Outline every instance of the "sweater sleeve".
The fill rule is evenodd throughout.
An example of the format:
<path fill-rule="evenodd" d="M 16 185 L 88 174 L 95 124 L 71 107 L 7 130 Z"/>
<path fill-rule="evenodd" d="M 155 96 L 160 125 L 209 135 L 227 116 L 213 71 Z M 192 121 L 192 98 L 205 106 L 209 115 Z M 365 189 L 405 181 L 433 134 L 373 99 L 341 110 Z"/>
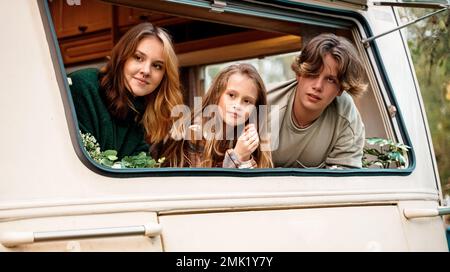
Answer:
<path fill-rule="evenodd" d="M 132 120 L 119 120 L 114 118 L 110 113 L 101 95 L 101 90 L 99 82 L 99 71 L 96 69 L 89 68 L 76 71 L 68 75 L 71 79 L 72 83 L 70 89 L 75 109 L 80 130 L 84 133 L 91 133 L 97 140 L 102 151 L 112 149 L 117 151 L 120 160 L 123 156 L 135 155 L 143 151 L 147 153 L 149 151 L 149 147 L 145 141 L 145 132 L 140 124 Z"/>
<path fill-rule="evenodd" d="M 363 149 L 365 140 L 365 128 L 359 113 L 356 107 L 352 102 L 348 106 L 348 110 L 345 116 L 341 116 L 341 121 L 342 127 L 339 132 L 338 139 L 331 152 L 326 159 L 326 164 L 330 166 L 338 165 L 336 166 L 355 168 L 361 168 L 362 166 Z"/>
<path fill-rule="evenodd" d="M 248 161 L 244 162 L 239 161 L 235 154 L 234 153 L 233 149 L 228 149 L 225 153 L 225 154 L 222 166 L 224 168 L 231 168 L 250 169 L 257 168 L 257 164 L 255 160 L 253 159 L 253 155 Z"/>
<path fill-rule="evenodd" d="M 70 89 L 77 117 L 80 130 L 84 133 L 91 133 L 96 139 L 100 139 L 100 129 L 98 125 L 98 121 L 101 117 L 97 110 L 99 106 L 104 107 L 99 95 L 99 86 L 97 77 L 98 73 L 96 69 L 84 69 L 72 73 L 68 75 L 71 79 L 72 83 Z"/>

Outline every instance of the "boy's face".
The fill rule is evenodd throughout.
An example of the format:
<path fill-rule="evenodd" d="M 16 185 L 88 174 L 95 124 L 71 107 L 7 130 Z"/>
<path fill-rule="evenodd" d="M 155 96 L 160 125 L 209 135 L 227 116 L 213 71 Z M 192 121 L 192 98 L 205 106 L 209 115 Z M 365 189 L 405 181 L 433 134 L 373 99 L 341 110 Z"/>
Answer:
<path fill-rule="evenodd" d="M 318 76 L 297 76 L 298 83 L 297 90 L 297 104 L 293 107 L 301 107 L 304 112 L 310 113 L 313 115 L 320 115 L 329 104 L 333 101 L 336 96 L 340 96 L 342 92 L 340 89 L 340 83 L 337 77 L 338 71 L 338 63 L 330 54 L 326 54 L 323 60 L 323 67 Z"/>

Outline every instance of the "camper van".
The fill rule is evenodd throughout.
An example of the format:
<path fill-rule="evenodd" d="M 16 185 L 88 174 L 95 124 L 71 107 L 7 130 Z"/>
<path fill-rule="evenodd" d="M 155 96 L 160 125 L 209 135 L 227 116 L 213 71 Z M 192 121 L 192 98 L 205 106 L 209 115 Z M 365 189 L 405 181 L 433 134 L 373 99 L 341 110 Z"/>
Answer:
<path fill-rule="evenodd" d="M 249 0 L 170 0 L 162 1 L 128 0 L 20 0 L 0 2 L 2 37 L 1 49 L 0 134 L 0 251 L 336 251 L 448 251 L 444 216 L 450 212 L 442 194 L 431 137 L 418 84 L 396 5 L 421 6 L 413 1 L 375 1 L 353 0 L 341 1 L 277 0 L 271 1 Z M 408 146 L 402 165 L 392 164 L 387 168 L 375 166 L 357 169 L 292 168 L 242 169 L 206 168 L 112 168 L 95 162 L 84 148 L 71 95 L 71 72 L 88 67 L 100 67 L 105 64 L 113 46 L 126 31 L 140 22 L 150 22 L 165 29 L 172 36 L 179 63 L 185 105 L 193 106 L 195 98 L 204 94 L 217 70 L 231 62 L 249 62 L 260 70 L 267 87 L 293 77 L 290 64 L 305 43 L 321 33 L 333 33 L 347 38 L 354 44 L 364 65 L 368 86 L 367 93 L 354 100 L 364 123 L 367 139 L 375 137 Z M 448 11 L 448 1 L 428 1 L 427 5 Z"/>

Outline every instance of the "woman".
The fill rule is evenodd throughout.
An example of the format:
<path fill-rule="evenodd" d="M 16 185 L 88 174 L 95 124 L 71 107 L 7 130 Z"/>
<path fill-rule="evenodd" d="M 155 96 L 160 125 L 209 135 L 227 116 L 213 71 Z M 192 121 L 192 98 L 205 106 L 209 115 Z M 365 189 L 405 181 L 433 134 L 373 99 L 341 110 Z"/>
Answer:
<path fill-rule="evenodd" d="M 203 100 L 201 111 L 194 113 L 193 123 L 186 136 L 190 138 L 184 144 L 186 165 L 193 167 L 255 168 L 265 168 L 272 167 L 271 153 L 263 149 L 261 143 L 268 147 L 270 141 L 265 132 L 267 112 L 266 108 L 267 104 L 266 91 L 263 81 L 254 67 L 248 64 L 236 64 L 223 69 L 215 78 Z M 257 128 L 259 123 L 259 133 Z"/>
<path fill-rule="evenodd" d="M 120 160 L 123 156 L 136 154 L 143 151 L 148 153 L 150 147 L 151 153 L 154 158 L 165 155 L 168 162 L 172 161 L 170 154 L 160 154 L 162 144 L 165 140 L 174 121 L 170 114 L 173 107 L 183 103 L 179 80 L 178 63 L 171 41 L 167 33 L 149 23 L 142 23 L 131 28 L 119 41 L 114 47 L 108 63 L 99 71 L 95 69 L 86 69 L 74 72 L 68 75 L 72 82 L 71 91 L 78 119 L 79 128 L 84 133 L 90 133 L 98 140 L 101 150 L 116 149 Z"/>

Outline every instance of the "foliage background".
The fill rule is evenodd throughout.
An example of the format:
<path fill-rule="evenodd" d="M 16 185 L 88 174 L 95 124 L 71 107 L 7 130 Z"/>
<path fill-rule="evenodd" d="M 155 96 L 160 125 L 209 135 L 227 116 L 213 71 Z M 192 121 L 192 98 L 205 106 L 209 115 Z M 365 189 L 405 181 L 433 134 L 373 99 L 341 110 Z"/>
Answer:
<path fill-rule="evenodd" d="M 406 36 L 418 79 L 432 136 L 435 153 L 439 171 L 442 189 L 445 196 L 449 202 L 450 188 L 450 158 L 449 154 L 450 132 L 450 35 L 449 31 L 450 17 L 450 11 L 448 10 L 407 27 L 403 32 Z M 415 8 L 399 8 L 398 11 L 403 23 L 407 22 L 432 12 L 435 10 Z"/>

